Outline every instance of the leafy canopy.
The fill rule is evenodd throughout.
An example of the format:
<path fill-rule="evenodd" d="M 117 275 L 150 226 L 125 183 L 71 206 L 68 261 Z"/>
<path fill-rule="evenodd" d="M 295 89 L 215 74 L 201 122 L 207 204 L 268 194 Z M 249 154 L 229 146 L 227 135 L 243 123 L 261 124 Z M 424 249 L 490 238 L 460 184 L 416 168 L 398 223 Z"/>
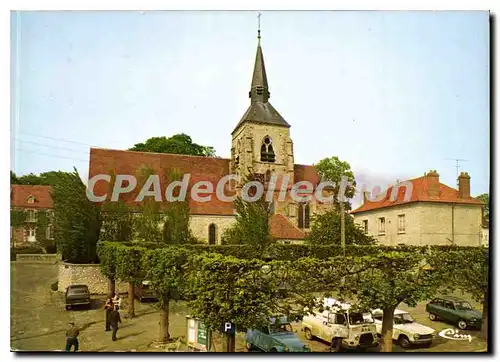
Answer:
<path fill-rule="evenodd" d="M 200 145 L 193 142 L 190 136 L 183 133 L 179 134 L 176 134 L 168 138 L 164 136 L 160 137 L 154 137 L 147 139 L 145 142 L 136 144 L 128 150 L 132 151 L 149 152 L 162 153 L 179 154 L 199 156 L 215 157 L 215 151 L 213 147 Z"/>

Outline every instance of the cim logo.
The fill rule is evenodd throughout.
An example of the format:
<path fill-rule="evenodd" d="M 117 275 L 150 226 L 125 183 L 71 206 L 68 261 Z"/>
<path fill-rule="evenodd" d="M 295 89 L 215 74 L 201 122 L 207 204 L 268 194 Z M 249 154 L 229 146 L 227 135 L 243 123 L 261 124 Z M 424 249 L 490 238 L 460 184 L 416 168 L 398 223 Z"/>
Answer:
<path fill-rule="evenodd" d="M 461 334 L 459 330 L 455 330 L 451 328 L 447 328 L 449 329 L 445 329 L 440 332 L 439 333 L 439 337 L 440 336 L 447 339 L 454 340 L 468 340 L 470 343 L 472 338 L 470 334 L 466 334 L 462 333 Z"/>

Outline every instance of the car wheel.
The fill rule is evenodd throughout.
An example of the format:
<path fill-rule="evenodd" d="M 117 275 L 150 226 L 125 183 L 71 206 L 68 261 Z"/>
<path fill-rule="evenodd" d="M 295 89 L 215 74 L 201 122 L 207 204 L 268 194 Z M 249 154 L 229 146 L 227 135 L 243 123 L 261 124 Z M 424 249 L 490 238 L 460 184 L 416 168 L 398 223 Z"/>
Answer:
<path fill-rule="evenodd" d="M 332 340 L 331 349 L 331 350 L 337 352 L 341 352 L 342 348 L 342 339 L 340 338 L 335 338 Z"/>
<path fill-rule="evenodd" d="M 252 351 L 253 350 L 253 346 L 252 344 L 247 342 L 246 344 L 246 348 L 248 351 Z"/>
<path fill-rule="evenodd" d="M 407 336 L 403 335 L 400 335 L 399 340 L 398 340 L 401 347 L 404 348 L 409 348 L 411 345 L 411 343 Z"/>
<path fill-rule="evenodd" d="M 432 342 L 428 342 L 423 345 L 425 348 L 430 348 L 432 346 Z"/>
<path fill-rule="evenodd" d="M 467 328 L 467 325 L 465 321 L 464 320 L 460 320 L 459 322 L 458 320 L 457 326 L 461 329 L 463 330 Z"/>
<path fill-rule="evenodd" d="M 71 306 L 67 305 L 66 304 L 65 308 L 67 311 L 71 309 Z"/>
<path fill-rule="evenodd" d="M 305 338 L 308 340 L 312 340 L 313 338 L 313 336 L 311 330 L 309 328 L 305 328 L 304 332 L 305 334 Z"/>
<path fill-rule="evenodd" d="M 437 319 L 436 315 L 435 315 L 431 313 L 429 313 L 429 319 L 432 321 L 436 321 Z"/>
<path fill-rule="evenodd" d="M 276 353 L 278 351 L 274 348 L 271 348 L 270 352 L 272 353 Z"/>

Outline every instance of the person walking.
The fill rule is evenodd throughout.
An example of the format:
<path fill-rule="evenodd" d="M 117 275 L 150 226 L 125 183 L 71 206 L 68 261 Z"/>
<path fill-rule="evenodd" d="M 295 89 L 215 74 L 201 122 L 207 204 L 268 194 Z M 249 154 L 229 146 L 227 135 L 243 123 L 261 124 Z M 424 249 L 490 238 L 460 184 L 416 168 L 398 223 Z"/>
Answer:
<path fill-rule="evenodd" d="M 116 341 L 117 340 L 116 336 L 118 329 L 118 323 L 122 324 L 122 322 L 119 311 L 119 307 L 115 306 L 113 311 L 111 312 L 110 319 L 110 324 L 113 332 L 112 333 L 112 341 Z"/>
<path fill-rule="evenodd" d="M 79 347 L 78 337 L 79 335 L 79 328 L 76 327 L 74 323 L 70 322 L 72 323 L 69 323 L 70 327 L 71 328 L 66 331 L 66 349 L 65 347 L 66 352 L 70 352 L 72 347 L 73 345 L 74 347 L 74 352 L 77 352 Z"/>
<path fill-rule="evenodd" d="M 114 308 L 114 304 L 111 298 L 108 298 L 106 302 L 104 307 L 105 313 L 106 323 L 105 327 L 105 331 L 109 331 L 111 330 L 110 325 L 110 317 L 112 312 Z"/>

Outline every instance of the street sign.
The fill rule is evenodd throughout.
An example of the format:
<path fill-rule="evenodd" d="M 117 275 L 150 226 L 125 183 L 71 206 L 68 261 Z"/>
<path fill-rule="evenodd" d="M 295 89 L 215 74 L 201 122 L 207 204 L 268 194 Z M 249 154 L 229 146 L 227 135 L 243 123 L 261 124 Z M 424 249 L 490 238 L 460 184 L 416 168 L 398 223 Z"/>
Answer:
<path fill-rule="evenodd" d="M 222 324 L 221 328 L 221 332 L 227 334 L 234 335 L 236 332 L 236 326 L 234 323 L 228 322 L 226 322 Z"/>
<path fill-rule="evenodd" d="M 187 342 L 188 350 L 195 351 L 206 352 L 210 350 L 210 333 L 204 324 L 200 320 L 193 318 L 189 316 L 186 316 L 187 322 Z"/>

